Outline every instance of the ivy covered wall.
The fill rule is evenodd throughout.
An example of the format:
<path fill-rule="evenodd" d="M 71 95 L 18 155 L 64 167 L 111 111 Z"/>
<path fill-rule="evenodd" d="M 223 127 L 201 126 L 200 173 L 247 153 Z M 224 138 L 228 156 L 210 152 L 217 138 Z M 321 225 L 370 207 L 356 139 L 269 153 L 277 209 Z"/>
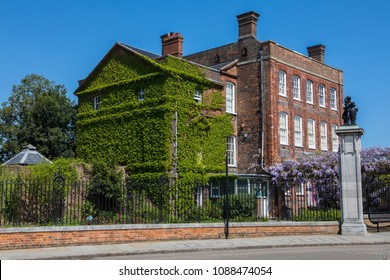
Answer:
<path fill-rule="evenodd" d="M 77 125 L 77 156 L 88 162 L 96 158 L 103 159 L 114 157 L 119 164 L 128 166 L 127 170 L 134 179 L 144 181 L 155 180 L 163 176 L 178 176 L 178 180 L 189 182 L 200 181 L 207 182 L 209 173 L 223 173 L 225 167 L 226 137 L 233 133 L 231 116 L 224 113 L 224 100 L 221 90 L 204 78 L 201 69 L 180 59 L 169 56 L 157 62 L 139 54 L 119 49 L 112 52 L 89 77 L 82 90 L 76 93 L 79 99 L 79 107 Z M 101 97 L 100 110 L 94 110 L 93 99 L 96 95 Z M 195 89 L 203 93 L 202 102 L 198 103 L 194 98 Z M 145 98 L 142 102 L 137 99 L 139 89 L 144 89 Z M 172 172 L 175 162 L 177 166 L 177 173 Z"/>

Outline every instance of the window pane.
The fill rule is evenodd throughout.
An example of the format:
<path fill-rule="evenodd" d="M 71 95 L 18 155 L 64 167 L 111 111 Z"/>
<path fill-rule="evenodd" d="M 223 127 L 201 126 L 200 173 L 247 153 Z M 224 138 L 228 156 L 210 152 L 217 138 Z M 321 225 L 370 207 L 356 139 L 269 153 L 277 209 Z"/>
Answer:
<path fill-rule="evenodd" d="M 293 76 L 293 98 L 299 100 L 300 100 L 300 78 L 297 76 Z"/>
<path fill-rule="evenodd" d="M 231 137 L 228 137 L 227 149 L 228 165 L 235 166 L 236 164 L 236 160 L 235 162 L 236 157 L 235 142 L 235 137 L 233 136 L 229 136 Z"/>
<path fill-rule="evenodd" d="M 286 73 L 282 71 L 279 71 L 278 75 L 279 87 L 279 94 L 285 96 L 286 96 Z"/>
<path fill-rule="evenodd" d="M 325 87 L 322 85 L 320 85 L 319 88 L 319 104 L 321 107 L 325 107 Z"/>
<path fill-rule="evenodd" d="M 313 103 L 313 84 L 310 80 L 306 81 L 306 99 L 308 103 Z"/>
<path fill-rule="evenodd" d="M 330 103 L 331 109 L 337 110 L 336 94 L 336 90 L 332 88 L 331 90 L 330 88 Z"/>
<path fill-rule="evenodd" d="M 321 150 L 327 150 L 327 124 L 325 122 L 321 122 L 320 127 L 321 144 Z"/>
<path fill-rule="evenodd" d="M 314 148 L 316 147 L 315 140 L 315 124 L 314 120 L 310 119 L 308 121 L 308 144 L 309 148 Z"/>
<path fill-rule="evenodd" d="M 294 119 L 294 127 L 295 141 L 295 145 L 298 146 L 302 146 L 302 121 L 301 117 L 297 116 L 295 116 Z"/>
<path fill-rule="evenodd" d="M 230 83 L 226 83 L 226 112 L 233 113 L 235 112 L 234 102 L 235 92 L 234 84 Z"/>
<path fill-rule="evenodd" d="M 281 113 L 280 114 L 280 144 L 288 145 L 288 129 L 287 114 L 283 112 Z"/>

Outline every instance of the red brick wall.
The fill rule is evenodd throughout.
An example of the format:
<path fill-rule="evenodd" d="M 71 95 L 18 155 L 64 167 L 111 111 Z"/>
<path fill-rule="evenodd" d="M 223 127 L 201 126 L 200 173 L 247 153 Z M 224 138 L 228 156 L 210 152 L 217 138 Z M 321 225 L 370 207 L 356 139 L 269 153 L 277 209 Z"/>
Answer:
<path fill-rule="evenodd" d="M 0 230 L 0 250 L 6 250 L 30 248 L 69 246 L 107 244 L 115 244 L 136 242 L 177 240 L 214 239 L 225 238 L 223 224 L 197 225 L 179 225 L 143 226 L 95 226 L 73 227 L 14 228 Z M 256 237 L 276 235 L 294 235 L 317 234 L 337 234 L 339 231 L 339 226 L 337 222 L 309 223 L 301 223 L 283 222 L 273 223 L 236 224 L 232 222 L 229 233 L 231 238 L 246 237 Z"/>
<path fill-rule="evenodd" d="M 302 157 L 303 152 L 320 152 L 320 122 L 327 122 L 327 137 L 328 151 L 332 151 L 332 123 L 340 126 L 343 103 L 343 95 L 342 72 L 299 54 L 279 46 L 272 42 L 267 42 L 263 44 L 264 66 L 265 75 L 266 75 L 264 92 L 265 94 L 265 119 L 266 123 L 265 136 L 265 161 L 267 165 L 289 159 Z M 279 130 L 279 112 L 286 112 L 288 115 L 288 145 L 280 145 Z M 303 147 L 294 147 L 294 115 L 302 117 Z M 312 118 L 315 122 L 316 142 L 316 149 L 309 149 L 307 139 L 307 120 Z M 287 97 L 279 96 L 278 85 L 278 74 L 279 70 L 283 70 L 286 74 Z M 300 77 L 301 101 L 293 100 L 292 76 L 296 75 Z M 311 80 L 313 84 L 314 105 L 306 103 L 306 80 Z M 320 84 L 324 85 L 326 90 L 325 108 L 319 107 L 318 88 Z M 337 97 L 337 111 L 330 109 L 330 88 L 336 89 Z"/>

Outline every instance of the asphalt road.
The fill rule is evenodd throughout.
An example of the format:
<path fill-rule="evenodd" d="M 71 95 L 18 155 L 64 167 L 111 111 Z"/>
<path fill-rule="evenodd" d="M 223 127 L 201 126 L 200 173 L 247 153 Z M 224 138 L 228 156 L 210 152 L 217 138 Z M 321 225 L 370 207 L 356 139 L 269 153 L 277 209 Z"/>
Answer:
<path fill-rule="evenodd" d="M 303 247 L 293 247 L 273 248 L 236 250 L 207 251 L 159 254 L 152 254 L 132 255 L 94 258 L 102 260 L 390 260 L 390 245 L 347 245 L 343 246 L 325 246 Z"/>

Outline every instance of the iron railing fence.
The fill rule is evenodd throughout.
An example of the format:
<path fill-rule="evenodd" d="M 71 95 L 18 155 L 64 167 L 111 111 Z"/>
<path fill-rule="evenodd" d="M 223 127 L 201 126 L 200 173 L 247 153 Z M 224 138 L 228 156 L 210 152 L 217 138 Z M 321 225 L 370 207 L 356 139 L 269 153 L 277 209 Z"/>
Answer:
<path fill-rule="evenodd" d="M 378 178 L 368 178 L 363 181 L 363 210 L 364 214 L 373 213 L 390 213 L 390 179 L 385 180 Z"/>
<path fill-rule="evenodd" d="M 153 184 L 144 184 L 132 182 L 128 182 L 113 186 L 102 183 L 93 183 L 86 181 L 70 183 L 62 180 L 41 181 L 15 180 L 4 181 L 0 182 L 0 226 L 72 225 L 101 224 L 139 224 L 162 223 L 191 223 L 224 222 L 227 210 L 231 222 L 248 222 L 278 220 L 305 221 L 319 221 L 340 220 L 340 213 L 336 190 L 329 190 L 322 192 L 311 186 L 288 187 L 278 186 L 269 186 L 262 189 L 250 188 L 237 188 L 237 184 L 232 183 L 229 187 L 228 206 L 226 204 L 226 196 L 223 186 L 207 186 L 200 184 L 189 185 L 175 184 L 169 184 L 164 181 Z"/>

